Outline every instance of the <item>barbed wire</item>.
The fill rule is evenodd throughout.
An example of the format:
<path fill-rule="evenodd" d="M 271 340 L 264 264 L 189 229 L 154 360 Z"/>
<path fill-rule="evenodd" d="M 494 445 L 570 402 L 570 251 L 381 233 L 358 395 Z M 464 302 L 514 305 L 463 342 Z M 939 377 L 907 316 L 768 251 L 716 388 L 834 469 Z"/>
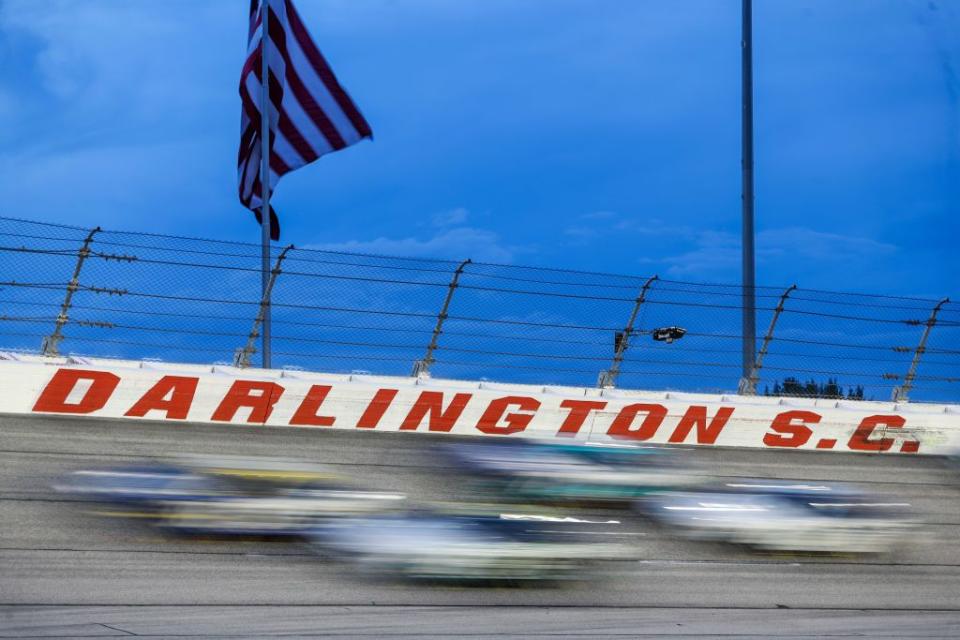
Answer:
<path fill-rule="evenodd" d="M 103 328 L 175 333 L 190 335 L 201 335 L 246 338 L 248 334 L 241 332 L 223 332 L 207 331 L 185 328 L 169 328 L 157 326 L 141 326 L 74 318 L 67 322 L 99 326 Z M 443 335 L 486 339 L 596 346 L 605 345 L 607 341 L 587 340 L 570 340 L 513 335 L 447 331 Z M 277 320 L 274 324 L 331 329 L 345 329 L 430 335 L 431 330 L 361 325 Z M 195 318 L 191 314 L 145 311 L 74 305 L 74 310 L 96 310 L 152 316 L 170 316 L 178 318 Z M 889 358 L 873 358 L 858 356 L 820 354 L 820 359 L 899 364 L 901 360 Z M 0 321 L 32 322 L 38 324 L 52 324 L 57 320 L 57 316 L 11 316 L 0 313 Z M 683 353 L 710 354 L 741 354 L 740 349 L 720 349 L 686 348 Z M 807 354 L 772 350 L 768 355 L 801 358 Z M 646 343 L 640 350 L 671 351 L 672 347 Z M 206 319 L 250 321 L 242 316 L 214 316 L 206 315 Z M 295 341 L 322 342 L 326 341 L 279 335 L 276 339 Z M 938 365 L 960 367 L 960 361 L 933 360 Z M 16 304 L 52 307 L 57 306 L 11 301 Z M 479 350 L 476 352 L 493 355 L 502 353 Z M 365 346 L 396 346 L 368 343 L 361 343 Z M 530 357 L 552 357 L 533 353 Z M 594 359 L 605 360 L 610 358 L 601 357 Z M 0 299 L 0 303 L 12 302 Z M 882 350 L 893 350 L 884 346 Z M 528 354 L 506 354 L 524 356 Z M 677 364 L 697 364 L 689 362 Z"/>
<path fill-rule="evenodd" d="M 259 306 L 261 301 L 251 300 L 236 300 L 195 296 L 181 296 L 125 289 L 113 289 L 88 285 L 78 285 L 76 289 L 99 294 L 152 298 L 172 301 Z M 597 331 L 607 332 L 620 330 L 619 326 L 597 326 L 539 322 L 450 315 L 447 319 L 483 323 L 505 324 L 532 327 Z M 336 311 L 341 312 L 382 314 L 423 318 L 433 318 L 434 314 L 376 310 L 357 308 L 294 304 L 273 302 L 271 306 L 313 311 Z M 828 341 L 775 337 L 775 341 L 827 346 L 874 349 L 885 349 L 889 348 Z M 62 290 L 70 283 L 0 281 L 0 287 L 7 286 L 25 288 Z M 914 325 L 915 321 L 876 319 L 832 314 L 796 311 L 801 314 L 828 318 Z M 712 305 L 689 303 L 646 301 L 648 304 L 741 310 L 740 306 Z M 689 332 L 689 336 L 741 340 L 743 336 L 736 334 L 726 334 Z M 624 299 L 572 295 L 575 299 L 631 301 Z M 356 278 L 348 278 L 396 285 L 399 281 Z M 168 315 L 188 318 L 193 316 L 189 314 L 174 314 L 159 312 L 148 312 L 154 315 Z M 956 322 L 938 323 L 946 328 L 955 328 Z M 633 334 L 652 334 L 653 330 L 634 330 Z M 927 352 L 958 353 L 954 350 L 931 350 Z M 120 312 L 134 312 L 123 310 L 110 310 Z M 758 307 L 758 310 L 774 311 Z M 487 290 L 504 292 L 509 290 Z M 85 308 L 80 304 L 76 308 Z"/>
<path fill-rule="evenodd" d="M 280 268 L 272 298 L 273 352 L 281 367 L 303 361 L 320 370 L 350 370 L 351 360 L 381 374 L 408 375 L 415 362 L 427 356 L 435 373 L 529 383 L 591 385 L 619 358 L 619 385 L 650 389 L 733 390 L 742 382 L 741 290 L 739 286 L 557 268 L 483 263 L 466 263 L 455 287 L 452 280 L 461 260 L 390 256 L 308 247 L 289 250 Z M 0 260 L 4 265 L 0 292 L 0 349 L 33 352 L 55 332 L 68 353 L 135 359 L 162 357 L 194 362 L 228 359 L 250 339 L 260 307 L 260 246 L 252 243 L 92 229 L 0 217 Z M 861 397 L 883 397 L 893 390 L 920 400 L 960 400 L 958 304 L 908 296 L 798 289 L 766 286 L 755 288 L 757 326 L 775 329 L 757 337 L 756 350 L 766 358 L 752 370 L 757 389 L 790 386 L 833 393 L 841 386 Z M 681 338 L 672 343 L 655 340 L 668 327 L 682 327 Z M 637 321 L 627 327 L 633 309 Z"/>
<path fill-rule="evenodd" d="M 855 292 L 840 290 L 826 290 L 804 287 L 803 291 L 810 293 L 820 293 L 824 294 L 885 299 L 894 300 L 910 300 L 920 302 L 935 304 L 939 300 L 931 298 L 923 298 L 912 296 L 859 292 Z M 662 282 L 668 282 L 684 284 L 693 284 L 705 287 L 709 287 L 732 288 L 741 289 L 742 285 L 729 283 L 711 283 L 661 279 Z M 754 287 L 758 289 L 775 287 L 767 287 Z M 779 287 L 781 291 L 788 287 Z"/>

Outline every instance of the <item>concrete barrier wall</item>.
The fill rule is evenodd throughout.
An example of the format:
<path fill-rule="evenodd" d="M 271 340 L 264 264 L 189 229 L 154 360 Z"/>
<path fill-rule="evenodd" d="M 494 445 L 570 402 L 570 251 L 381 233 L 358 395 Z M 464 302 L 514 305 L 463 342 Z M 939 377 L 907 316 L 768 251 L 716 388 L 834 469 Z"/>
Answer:
<path fill-rule="evenodd" d="M 345 375 L 101 359 L 47 358 L 1 354 L 0 359 L 0 414 L 60 414 L 177 422 L 212 422 L 304 428 L 426 432 L 493 437 L 515 436 L 564 437 L 582 440 L 689 444 L 705 446 L 810 449 L 908 454 L 941 454 L 960 446 L 960 407 L 953 405 L 909 404 L 634 391 L 607 389 L 513 385 L 481 382 L 360 375 Z"/>

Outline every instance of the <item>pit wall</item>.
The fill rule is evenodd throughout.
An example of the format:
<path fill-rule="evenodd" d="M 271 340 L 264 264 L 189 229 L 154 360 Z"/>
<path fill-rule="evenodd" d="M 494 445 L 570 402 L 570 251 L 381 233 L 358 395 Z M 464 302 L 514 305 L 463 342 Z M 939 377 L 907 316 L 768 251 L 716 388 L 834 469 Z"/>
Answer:
<path fill-rule="evenodd" d="M 530 436 L 600 442 L 666 443 L 747 448 L 770 448 L 916 455 L 948 453 L 960 448 L 960 405 L 820 400 L 506 384 L 422 378 L 332 374 L 103 359 L 56 358 L 0 353 L 0 414 L 50 414 L 138 420 L 280 426 L 299 428 L 447 433 L 485 437 Z"/>

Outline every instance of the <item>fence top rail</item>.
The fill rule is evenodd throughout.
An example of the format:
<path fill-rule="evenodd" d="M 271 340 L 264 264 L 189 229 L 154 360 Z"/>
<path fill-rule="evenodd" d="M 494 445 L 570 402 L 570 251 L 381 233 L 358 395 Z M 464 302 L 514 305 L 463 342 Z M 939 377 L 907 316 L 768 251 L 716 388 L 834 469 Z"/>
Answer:
<path fill-rule="evenodd" d="M 648 280 L 648 276 L 600 271 L 582 270 L 546 266 L 473 261 L 464 272 L 466 276 L 537 282 L 531 278 L 522 278 L 507 274 L 526 271 L 531 272 L 562 274 L 573 277 L 617 278 L 626 281 L 622 284 L 567 281 L 540 281 L 541 284 L 565 286 L 600 286 L 614 288 L 640 286 Z M 250 253 L 227 254 L 228 257 L 260 258 L 260 243 L 158 233 L 107 229 L 100 232 L 96 241 L 109 244 L 114 236 L 132 236 L 170 242 L 168 246 L 156 245 L 141 245 L 146 249 L 183 251 L 182 241 L 250 249 Z M 454 271 L 462 260 L 428 257 L 391 255 L 306 246 L 296 248 L 287 259 L 307 261 L 313 256 L 339 256 L 347 258 L 384 260 L 418 264 L 440 271 L 439 264 Z M 740 289 L 740 284 L 667 279 L 661 278 L 654 288 L 677 293 L 724 295 L 723 290 Z M 933 298 L 879 293 L 801 288 L 802 293 L 827 296 L 845 296 L 913 302 L 919 305 L 936 304 L 942 297 Z M 82 233 L 89 233 L 90 227 L 44 222 L 9 216 L 0 216 L 0 223 L 24 224 L 43 228 L 67 230 Z M 779 297 L 786 286 L 763 285 L 755 287 L 759 297 Z M 836 301 L 797 297 L 796 301 L 803 301 L 830 304 Z M 72 239 L 63 237 L 49 238 L 35 235 L 35 238 L 62 241 Z M 678 285 L 695 288 L 690 290 L 678 289 L 669 285 Z M 274 248 L 278 253 L 284 247 L 276 244 Z M 357 265 L 375 267 L 378 265 Z"/>

